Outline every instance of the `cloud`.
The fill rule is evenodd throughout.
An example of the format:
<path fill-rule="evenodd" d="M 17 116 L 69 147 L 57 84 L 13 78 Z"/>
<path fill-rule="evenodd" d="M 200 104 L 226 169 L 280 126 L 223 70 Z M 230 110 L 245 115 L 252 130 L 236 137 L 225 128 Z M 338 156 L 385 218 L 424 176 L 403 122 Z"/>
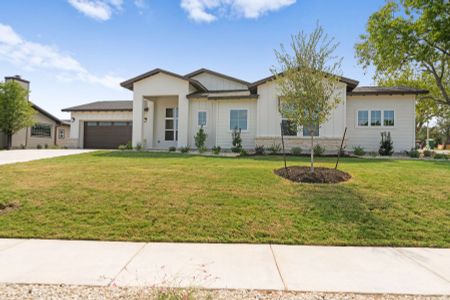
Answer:
<path fill-rule="evenodd" d="M 122 11 L 123 0 L 68 0 L 69 4 L 70 4 L 76 9 L 87 16 L 97 20 L 104 21 L 109 20 L 114 12 Z"/>
<path fill-rule="evenodd" d="M 41 69 L 51 70 L 55 72 L 58 79 L 63 80 L 77 80 L 95 84 L 99 84 L 111 88 L 120 88 L 119 83 L 124 79 L 113 75 L 97 76 L 91 73 L 79 63 L 76 59 L 69 55 L 62 53 L 55 47 L 25 40 L 13 30 L 10 26 L 0 23 L 0 59 L 23 67 L 28 70 Z"/>
<path fill-rule="evenodd" d="M 290 6 L 296 2 L 296 0 L 181 0 L 181 6 L 188 14 L 189 18 L 190 18 L 197 22 L 210 22 L 214 21 L 218 18 L 217 15 L 234 16 L 255 19 L 268 12 L 278 10 L 286 6 Z"/>

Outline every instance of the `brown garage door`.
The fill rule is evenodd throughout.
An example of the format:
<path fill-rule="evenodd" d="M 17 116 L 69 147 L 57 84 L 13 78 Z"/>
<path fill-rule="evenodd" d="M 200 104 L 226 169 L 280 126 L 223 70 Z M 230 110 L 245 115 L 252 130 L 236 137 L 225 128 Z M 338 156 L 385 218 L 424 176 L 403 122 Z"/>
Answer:
<path fill-rule="evenodd" d="M 129 121 L 125 122 L 84 122 L 84 148 L 91 149 L 117 149 L 118 146 L 122 144 L 126 144 L 131 141 L 132 135 L 132 122 Z"/>

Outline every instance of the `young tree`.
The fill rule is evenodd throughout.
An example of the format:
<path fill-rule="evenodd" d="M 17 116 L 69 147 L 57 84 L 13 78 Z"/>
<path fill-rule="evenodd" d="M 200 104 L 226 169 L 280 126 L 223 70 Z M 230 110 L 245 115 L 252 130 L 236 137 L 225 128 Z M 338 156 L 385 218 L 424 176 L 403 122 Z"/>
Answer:
<path fill-rule="evenodd" d="M 279 65 L 271 70 L 274 75 L 280 96 L 280 112 L 284 118 L 289 119 L 297 128 L 303 126 L 303 130 L 308 129 L 311 137 L 311 147 L 310 151 L 311 161 L 311 172 L 314 172 L 314 137 L 319 126 L 328 120 L 331 112 L 341 100 L 335 90 L 339 87 L 339 79 L 341 60 L 333 54 L 338 45 L 333 38 L 329 38 L 324 32 L 323 28 L 318 25 L 310 35 L 301 32 L 291 37 L 290 49 L 292 53 L 288 52 L 282 44 L 280 51 L 274 51 Z"/>
<path fill-rule="evenodd" d="M 375 77 L 389 77 L 405 70 L 411 70 L 420 76 L 422 72 L 429 74 L 433 84 L 440 94 L 440 98 L 435 98 L 436 102 L 450 106 L 450 6 L 448 0 L 396 0 L 389 2 L 369 18 L 366 30 L 367 34 L 361 35 L 361 42 L 355 45 L 356 53 L 360 63 L 366 68 L 372 65 L 376 68 Z"/>
<path fill-rule="evenodd" d="M 11 150 L 12 142 L 12 135 L 24 127 L 32 126 L 34 122 L 33 117 L 35 112 L 31 104 L 28 100 L 28 91 L 18 83 L 13 81 L 7 81 L 9 82 L 0 83 L 0 130 L 7 135 L 7 148 Z"/>

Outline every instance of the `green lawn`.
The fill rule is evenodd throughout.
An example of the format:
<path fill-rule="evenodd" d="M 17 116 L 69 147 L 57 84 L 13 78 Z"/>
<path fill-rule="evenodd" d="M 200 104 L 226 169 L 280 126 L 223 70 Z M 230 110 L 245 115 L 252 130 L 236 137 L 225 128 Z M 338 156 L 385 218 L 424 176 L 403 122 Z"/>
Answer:
<path fill-rule="evenodd" d="M 111 240 L 271 243 L 339 245 L 427 246 L 450 247 L 450 162 L 434 161 L 342 159 L 341 169 L 350 173 L 354 177 L 348 182 L 336 185 L 312 185 L 291 183 L 273 174 L 273 170 L 282 166 L 281 157 L 218 158 L 176 154 L 112 152 L 105 151 L 10 165 L 0 166 L 0 203 L 16 203 L 18 208 L 0 214 L 0 237 L 20 237 Z M 317 165 L 332 167 L 336 159 L 319 157 Z M 308 165 L 308 158 L 289 158 L 289 164 Z"/>

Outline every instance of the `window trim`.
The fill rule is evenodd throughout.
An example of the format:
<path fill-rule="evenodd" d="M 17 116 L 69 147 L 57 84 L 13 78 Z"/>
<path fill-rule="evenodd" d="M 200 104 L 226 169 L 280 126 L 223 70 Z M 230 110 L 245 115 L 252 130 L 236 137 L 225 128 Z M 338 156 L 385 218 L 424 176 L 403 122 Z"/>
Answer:
<path fill-rule="evenodd" d="M 30 129 L 30 137 L 37 138 L 52 138 L 52 134 L 53 128 L 52 124 L 42 123 L 35 123 Z M 49 135 L 39 135 L 33 134 L 33 127 L 37 127 L 35 126 L 45 126 L 49 128 Z"/>
<path fill-rule="evenodd" d="M 58 139 L 61 139 L 59 140 L 65 139 L 65 128 L 58 128 Z"/>
<path fill-rule="evenodd" d="M 231 122 L 231 111 L 236 110 L 240 111 L 238 110 L 246 111 L 247 113 L 247 129 L 241 129 L 241 134 L 242 132 L 244 133 L 249 132 L 250 123 L 249 120 L 249 109 L 247 108 L 230 108 L 228 112 L 228 126 L 229 132 L 233 132 L 233 129 L 230 128 Z"/>
<path fill-rule="evenodd" d="M 362 129 L 378 129 L 395 128 L 396 126 L 396 113 L 395 109 L 390 108 L 386 109 L 375 108 L 371 109 L 357 109 L 355 115 L 355 128 Z M 371 112 L 374 111 L 380 111 L 381 113 L 381 126 L 372 126 L 371 123 Z M 360 111 L 367 111 L 368 113 L 368 126 L 360 126 L 358 120 L 358 115 Z M 392 111 L 394 116 L 394 125 L 392 126 L 387 125 L 386 127 L 384 124 L 384 112 L 387 111 Z"/>
<path fill-rule="evenodd" d="M 204 112 L 205 114 L 205 125 L 203 125 L 203 128 L 207 128 L 208 124 L 208 111 L 204 110 L 198 110 L 197 113 L 197 126 L 199 129 L 202 125 L 199 124 L 199 114 Z"/>

